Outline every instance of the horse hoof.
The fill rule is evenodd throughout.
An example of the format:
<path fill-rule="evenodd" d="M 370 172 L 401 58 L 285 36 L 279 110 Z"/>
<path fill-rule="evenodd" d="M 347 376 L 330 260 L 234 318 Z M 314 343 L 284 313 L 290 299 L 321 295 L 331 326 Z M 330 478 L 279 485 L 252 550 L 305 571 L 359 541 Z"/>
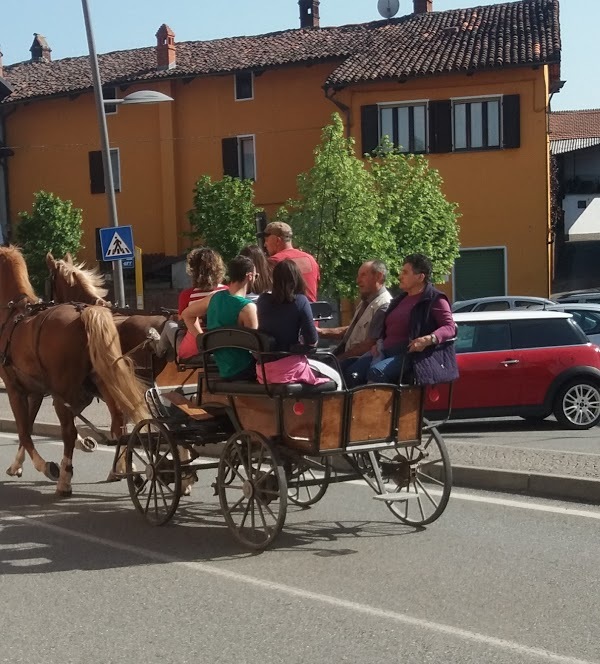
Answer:
<path fill-rule="evenodd" d="M 78 439 L 76 442 L 76 448 L 84 452 L 89 453 L 96 451 L 97 447 L 97 441 L 89 436 L 82 439 Z"/>
<path fill-rule="evenodd" d="M 12 467 L 10 467 L 6 470 L 6 474 L 11 477 L 15 477 L 19 478 L 22 477 L 23 472 L 22 468 L 18 468 L 17 470 L 12 470 Z"/>
<path fill-rule="evenodd" d="M 108 475 L 106 481 L 107 482 L 117 482 L 121 480 L 122 478 L 117 474 L 111 471 Z"/>
<path fill-rule="evenodd" d="M 59 497 L 64 498 L 68 498 L 72 496 L 72 489 L 67 489 L 61 490 L 57 489 L 55 494 Z"/>
<path fill-rule="evenodd" d="M 183 487 L 182 494 L 180 495 L 185 496 L 190 496 L 191 494 L 191 485 L 185 485 L 187 486 Z"/>
<path fill-rule="evenodd" d="M 46 464 L 44 473 L 47 478 L 53 481 L 58 481 L 60 474 L 60 470 L 58 465 L 54 462 L 47 462 Z"/>

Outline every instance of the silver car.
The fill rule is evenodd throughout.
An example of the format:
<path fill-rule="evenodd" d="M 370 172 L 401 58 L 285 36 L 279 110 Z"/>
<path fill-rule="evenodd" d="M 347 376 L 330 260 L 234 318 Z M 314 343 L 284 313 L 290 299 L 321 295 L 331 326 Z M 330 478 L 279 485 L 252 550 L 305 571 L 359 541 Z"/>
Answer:
<path fill-rule="evenodd" d="M 574 320 L 587 336 L 590 341 L 596 345 L 600 345 L 600 304 L 592 304 L 573 302 L 565 302 L 545 307 L 544 308 L 551 311 L 560 311 L 572 314 Z"/>
<path fill-rule="evenodd" d="M 497 311 L 531 309 L 537 309 L 556 304 L 549 299 L 529 296 L 492 296 L 454 302 L 452 309 L 453 313 L 457 313 L 489 311 Z"/>

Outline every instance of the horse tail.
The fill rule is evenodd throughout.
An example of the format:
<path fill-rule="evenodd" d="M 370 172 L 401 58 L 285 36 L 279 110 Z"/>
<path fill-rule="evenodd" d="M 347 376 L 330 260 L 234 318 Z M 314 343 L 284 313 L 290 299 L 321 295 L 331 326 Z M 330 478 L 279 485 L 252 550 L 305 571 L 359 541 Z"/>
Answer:
<path fill-rule="evenodd" d="M 85 308 L 81 316 L 87 335 L 90 357 L 94 371 L 98 374 L 108 392 L 120 409 L 135 423 L 149 417 L 144 397 L 144 388 L 135 376 L 133 364 L 130 358 L 123 356 L 117 329 L 111 312 L 108 308 L 94 306 Z"/>

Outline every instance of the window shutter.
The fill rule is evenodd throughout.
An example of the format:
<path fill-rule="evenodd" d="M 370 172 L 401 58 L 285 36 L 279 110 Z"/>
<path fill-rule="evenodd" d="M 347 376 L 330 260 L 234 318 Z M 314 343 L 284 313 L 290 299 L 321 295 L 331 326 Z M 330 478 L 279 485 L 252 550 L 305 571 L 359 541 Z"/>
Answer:
<path fill-rule="evenodd" d="M 361 106 L 361 121 L 362 143 L 362 154 L 372 153 L 379 146 L 379 109 L 377 105 Z"/>
<path fill-rule="evenodd" d="M 503 98 L 503 148 L 520 148 L 520 95 L 505 95 Z"/>
<path fill-rule="evenodd" d="M 450 100 L 429 101 L 429 152 L 434 153 L 446 153 L 452 151 L 452 104 Z"/>
<path fill-rule="evenodd" d="M 105 193 L 105 187 L 103 166 L 102 151 L 93 151 L 89 153 L 89 164 L 90 184 L 91 194 L 98 194 Z"/>
<path fill-rule="evenodd" d="M 223 173 L 228 176 L 235 177 L 239 177 L 238 141 L 237 137 L 227 138 L 222 140 Z"/>

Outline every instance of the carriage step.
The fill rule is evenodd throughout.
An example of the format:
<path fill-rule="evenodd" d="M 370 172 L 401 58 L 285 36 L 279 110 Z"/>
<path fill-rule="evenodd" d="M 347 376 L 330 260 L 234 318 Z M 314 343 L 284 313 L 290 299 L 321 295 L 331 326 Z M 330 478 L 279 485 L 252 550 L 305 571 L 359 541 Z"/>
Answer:
<path fill-rule="evenodd" d="M 213 420 L 215 417 L 203 409 L 198 407 L 187 399 L 182 395 L 176 392 L 162 393 L 162 396 L 191 418 L 197 421 Z"/>
<path fill-rule="evenodd" d="M 373 495 L 373 499 L 385 502 L 408 502 L 408 501 L 420 498 L 420 495 L 416 493 L 386 493 L 374 496 Z"/>

